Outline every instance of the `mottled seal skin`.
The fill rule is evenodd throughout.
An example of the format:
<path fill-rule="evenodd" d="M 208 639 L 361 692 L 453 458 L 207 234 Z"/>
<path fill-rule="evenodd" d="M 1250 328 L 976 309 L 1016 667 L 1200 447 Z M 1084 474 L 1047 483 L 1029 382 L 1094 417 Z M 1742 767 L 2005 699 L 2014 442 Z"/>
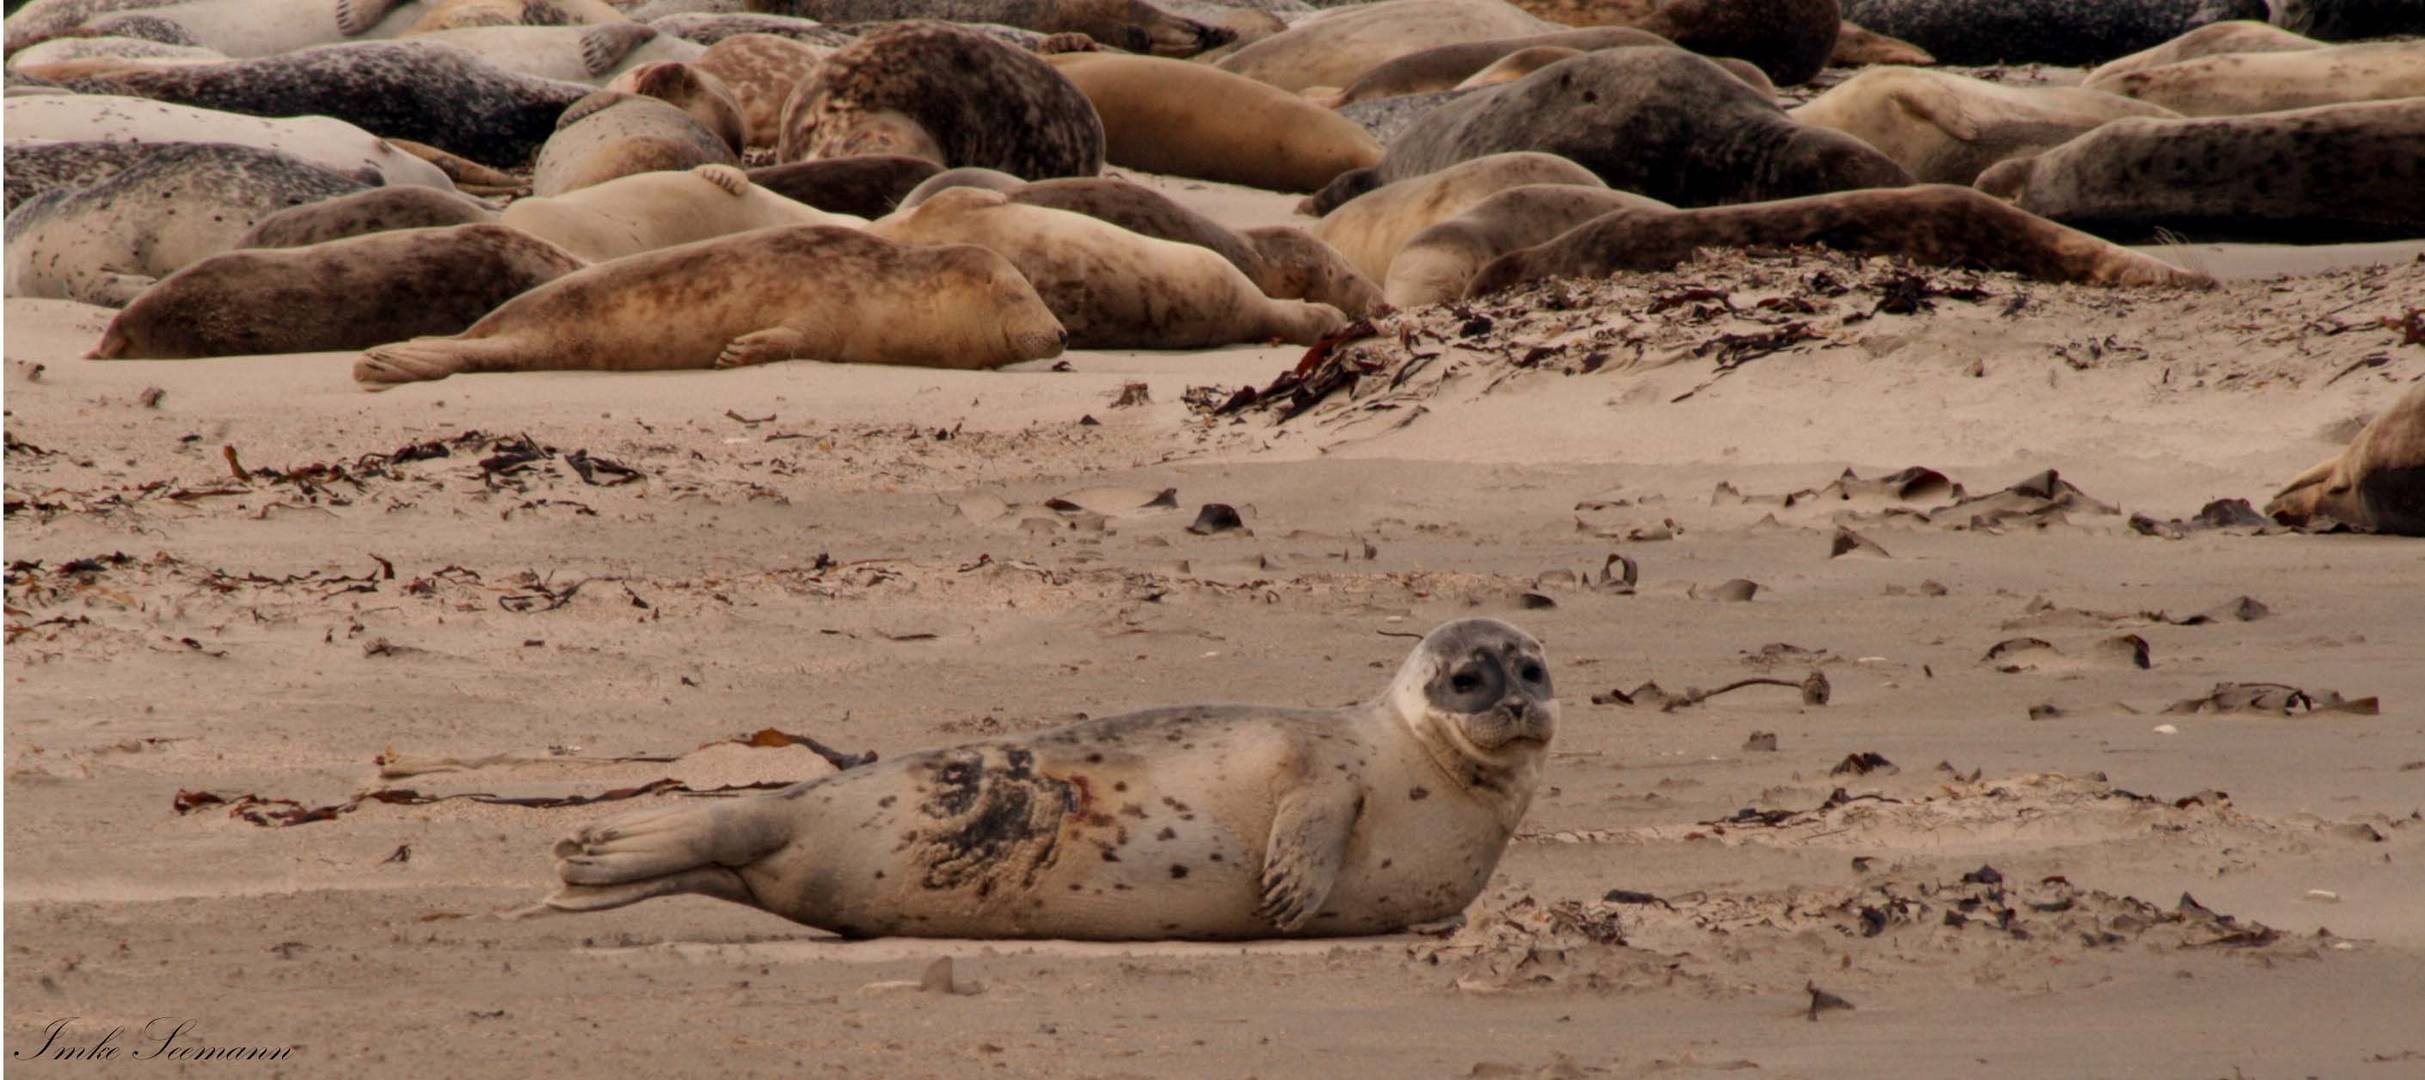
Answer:
<path fill-rule="evenodd" d="M 2132 243 L 2165 232 L 2197 240 L 2370 241 L 2425 235 L 2425 125 L 2425 99 L 2411 98 L 2235 117 L 2116 120 L 2042 154 L 2005 161 L 1983 172 L 1974 185 L 2034 213 L 2113 239 Z"/>
<path fill-rule="evenodd" d="M 100 33 L 124 33 L 134 29 L 139 35 L 206 47 L 236 58 L 262 57 L 338 42 L 371 30 L 395 5 L 397 0 L 188 0 L 178 3 L 164 3 L 114 16 L 95 16 L 80 25 Z M 162 34 L 160 23 L 175 29 Z"/>
<path fill-rule="evenodd" d="M 1525 150 L 1555 153 L 1591 169 L 1610 185 L 1683 206 L 1747 202 L 1866 187 L 1910 184 L 1910 174 L 1855 137 L 1795 123 L 1773 102 L 1707 59 L 1673 47 L 1626 47 L 1595 52 L 1552 65 L 1515 82 L 1475 90 L 1420 117 L 1395 139 L 1379 166 L 1344 174 L 1312 199 L 1311 209 L 1318 214 L 1384 184 L 1489 154 Z"/>
<path fill-rule="evenodd" d="M 2087 72 L 2082 85 L 2091 85 L 2134 71 L 2146 70 L 2212 55 L 2312 50 L 2326 48 L 2326 43 L 2253 20 L 2234 20 L 2204 25 L 2156 46 L 2109 61 Z"/>
<path fill-rule="evenodd" d="M 1015 738 L 891 758 L 755 798 L 645 811 L 581 827 L 554 847 L 561 887 L 530 912 L 603 910 L 662 895 L 701 894 L 743 903 L 843 936 L 1227 940 L 1380 934 L 1459 914 L 1485 886 L 1530 803 L 1560 714 L 1540 643 L 1498 620 L 1466 619 L 1433 630 L 1371 703 L 1329 710 L 1229 705 L 1169 707 L 1091 721 Z"/>
<path fill-rule="evenodd" d="M 1795 85 L 1809 80 L 1825 67 L 1835 47 L 1843 16 L 1837 0 L 1668 0 L 1633 25 L 1671 40 L 1680 47 L 1709 56 L 1736 57 L 1753 63 L 1778 85 Z"/>
<path fill-rule="evenodd" d="M 594 87 L 507 72 L 456 46 L 409 40 L 349 43 L 224 64 L 129 72 L 70 84 L 80 91 L 137 96 L 255 116 L 326 115 L 385 136 L 425 143 L 479 161 L 510 168 L 528 165 L 553 130 L 557 116 Z"/>
<path fill-rule="evenodd" d="M 890 155 L 869 155 L 762 167 L 747 171 L 751 182 L 772 192 L 828 212 L 873 218 L 892 212 L 910 191 L 943 169 L 928 159 Z"/>
<path fill-rule="evenodd" d="M 265 217 L 234 242 L 237 248 L 296 248 L 386 231 L 438 228 L 487 222 L 497 219 L 497 210 L 467 196 L 425 188 L 405 186 L 376 188 L 296 206 Z"/>
<path fill-rule="evenodd" d="M 1387 185 L 1350 201 L 1327 214 L 1309 229 L 1310 234 L 1337 251 L 1371 281 L 1386 281 L 1396 254 L 1411 237 L 1499 192 L 1528 185 L 1560 185 L 1606 188 L 1605 182 L 1589 170 L 1555 154 L 1514 152 L 1482 156 L 1438 171 Z"/>
<path fill-rule="evenodd" d="M 678 106 L 653 97 L 601 90 L 563 111 L 560 128 L 541 150 L 532 175 L 532 192 L 539 196 L 553 196 L 625 176 L 652 171 L 685 170 L 707 164 L 738 165 L 740 160 L 729 144 Z"/>
<path fill-rule="evenodd" d="M 740 34 L 721 39 L 692 64 L 695 69 L 710 76 L 727 88 L 736 102 L 748 146 L 772 148 L 780 143 L 782 111 L 793 90 L 834 50 L 770 34 Z"/>
<path fill-rule="evenodd" d="M 752 8 L 765 13 L 802 17 L 836 25 L 914 19 L 1011 26 L 1044 34 L 1081 33 L 1102 44 L 1134 53 L 1186 58 L 1230 42 L 1233 32 L 1171 13 L 1143 0 L 753 0 Z"/>
<path fill-rule="evenodd" d="M 1387 304 L 1401 309 L 1458 300 L 1481 268 L 1505 254 L 1547 242 L 1569 230 L 1611 212 L 1628 209 L 1666 210 L 1666 204 L 1635 194 L 1605 188 L 1558 184 L 1521 186 L 1493 194 L 1451 218 L 1417 232 L 1400 247 L 1390 263 L 1384 291 Z"/>
<path fill-rule="evenodd" d="M 2425 386 L 2411 389 L 2388 410 L 2370 422 L 2341 454 L 2325 461 L 2295 479 L 2270 501 L 2265 512 L 2279 522 L 2295 526 L 2313 525 L 2328 517 L 2358 531 L 2425 537 Z"/>
<path fill-rule="evenodd" d="M 231 58 L 215 50 L 197 46 L 177 45 L 124 36 L 57 37 L 9 54 L 5 65 L 8 71 L 15 72 L 50 64 L 93 59 L 140 60 L 205 63 L 223 62 Z"/>
<path fill-rule="evenodd" d="M 1347 322 L 1340 310 L 1325 305 L 1269 298 L 1227 260 L 1201 247 L 1155 239 L 1079 214 L 1013 203 L 1001 192 L 956 187 L 869 225 L 869 233 L 908 244 L 972 243 L 1000 253 L 1022 272 L 1068 332 L 1069 345 L 1080 348 L 1184 349 L 1275 339 L 1309 345 Z"/>
<path fill-rule="evenodd" d="M 65 298 L 107 306 L 123 306 L 157 279 L 195 261 L 227 250 L 260 219 L 288 207 L 362 190 L 379 179 L 368 168 L 352 176 L 335 173 L 286 154 L 227 144 L 184 144 L 165 147 L 96 184 L 74 190 L 55 190 L 25 203 L 7 216 L 6 285 L 8 296 Z"/>
<path fill-rule="evenodd" d="M 928 158 L 946 167 L 977 166 L 1002 170 L 1029 180 L 1099 174 L 1104 158 L 1104 126 L 1086 96 L 1048 63 L 970 30 L 940 22 L 910 21 L 879 29 L 830 55 L 787 104 L 777 159 L 786 162 L 867 154 L 897 154 Z"/>
<path fill-rule="evenodd" d="M 867 219 L 828 213 L 754 186 L 739 169 L 726 165 L 705 165 L 685 172 L 655 171 L 626 176 L 556 196 L 519 199 L 506 209 L 500 222 L 542 238 L 590 261 L 603 261 L 756 229 L 798 225 L 865 226 Z"/>
<path fill-rule="evenodd" d="M 719 77 L 693 63 L 657 61 L 633 67 L 611 81 L 605 89 L 650 97 L 673 104 L 722 141 L 737 156 L 749 146 L 747 121 L 735 93 Z"/>
<path fill-rule="evenodd" d="M 425 6 L 416 20 L 403 29 L 405 33 L 423 33 L 448 29 L 491 26 L 550 26 L 605 25 L 631 21 L 626 15 L 604 0 L 438 0 Z"/>
<path fill-rule="evenodd" d="M 2414 0 L 2274 0 L 2272 22 L 2289 29 L 2321 40 L 2340 41 L 2400 35 L 2425 35 L 2425 7 Z"/>
<path fill-rule="evenodd" d="M 963 245 L 908 247 L 846 227 L 807 225 L 757 230 L 597 264 L 522 293 L 456 336 L 424 338 L 370 349 L 355 364 L 354 375 L 368 390 L 474 372 L 561 370 L 633 371 L 720 368 L 793 359 L 978 369 L 1055 356 L 1062 349 L 1063 330 L 1016 267 L 987 250 Z"/>
<path fill-rule="evenodd" d="M 164 144 L 121 142 L 45 142 L 7 145 L 5 152 L 5 208 L 11 212 L 28 200 L 53 190 L 72 190 L 94 184 L 160 152 Z"/>
<path fill-rule="evenodd" d="M 728 38 L 745 34 L 760 34 L 780 37 L 825 49 L 839 48 L 855 40 L 856 36 L 809 19 L 755 14 L 681 13 L 652 18 L 648 23 L 662 32 L 711 47 Z"/>
<path fill-rule="evenodd" d="M 1431 93 L 1456 87 L 1472 76 L 1508 56 L 1532 48 L 1548 46 L 1565 47 L 1585 52 L 1614 47 L 1669 44 L 1665 39 L 1645 31 L 1624 27 L 1597 27 L 1448 44 L 1407 53 L 1373 67 L 1334 95 L 1312 88 L 1305 92 L 1308 99 L 1333 108 L 1376 99 Z"/>
<path fill-rule="evenodd" d="M 1620 271 L 1656 271 L 1679 265 L 1704 247 L 1820 245 L 1858 254 L 1903 256 L 1924 264 L 2010 271 L 2048 281 L 2120 286 L 2207 287 L 2213 280 L 2032 215 L 1968 188 L 1949 185 L 1924 185 L 1899 189 L 1855 191 L 1745 205 L 1682 210 L 1630 209 L 1614 211 L 1537 246 L 1504 255 L 1486 265 L 1468 284 L 1466 296 L 1476 297 L 1548 277 L 1596 278 Z"/>
<path fill-rule="evenodd" d="M 331 171 L 350 174 L 369 167 L 391 184 L 408 184 L 452 191 L 453 184 L 443 170 L 356 126 L 326 117 L 265 118 L 108 94 L 74 93 L 7 98 L 4 104 L 7 138 L 12 146 L 39 141 L 82 142 L 152 145 L 187 142 L 227 143 L 283 152 Z"/>
<path fill-rule="evenodd" d="M 647 25 L 627 21 L 603 25 L 530 26 L 524 25 L 466 27 L 415 33 L 408 39 L 417 42 L 433 42 L 466 48 L 502 70 L 545 79 L 597 84 L 642 63 L 695 61 L 706 47 L 661 32 Z"/>
<path fill-rule="evenodd" d="M 157 6 L 162 0 L 32 0 L 7 15 L 4 25 L 6 51 L 12 53 L 76 31 L 89 21 L 113 12 Z"/>
<path fill-rule="evenodd" d="M 2336 46 L 2322 49 L 2217 54 L 2105 77 L 2089 87 L 2157 104 L 2187 116 L 2224 116 L 2289 110 L 2341 103 L 2425 96 L 2425 40 Z"/>
<path fill-rule="evenodd" d="M 1401 56 L 1449 44 L 1545 34 L 1569 28 L 1534 17 L 1500 0 L 1384 0 L 1376 3 L 1336 9 L 1251 44 L 1218 60 L 1217 67 L 1296 93 L 1314 87 L 1348 87 L 1367 72 Z"/>
<path fill-rule="evenodd" d="M 1208 66 L 1170 59 L 1102 53 L 1069 53 L 1047 59 L 1089 99 L 1103 123 L 1108 163 L 1150 172 L 1232 183 L 1273 191 L 1304 192 L 1320 189 L 1342 172 L 1374 165 L 1383 157 L 1383 146 L 1351 121 L 1300 96 Z"/>
<path fill-rule="evenodd" d="M 2029 62 L 2090 66 L 2161 43 L 2204 24 L 2235 19 L 2266 19 L 2267 0 L 1886 0 L 1842 0 L 1843 17 L 1874 31 L 1906 40 L 1928 51 L 1942 63 L 1968 65 Z"/>
<path fill-rule="evenodd" d="M 1922 182 L 1969 184 L 1983 171 L 2001 160 L 2042 152 L 2119 117 L 2178 117 L 2162 106 L 2081 87 L 2011 87 L 1946 72 L 1896 67 L 1867 69 L 1788 113 L 1797 121 L 1848 133 L 1878 149 Z"/>
<path fill-rule="evenodd" d="M 458 333 L 515 295 L 585 266 L 584 260 L 536 238 L 496 223 L 375 233 L 300 248 L 236 250 L 190 264 L 146 290 L 110 323 L 89 359 L 162 359 L 353 350 L 417 337 Z"/>

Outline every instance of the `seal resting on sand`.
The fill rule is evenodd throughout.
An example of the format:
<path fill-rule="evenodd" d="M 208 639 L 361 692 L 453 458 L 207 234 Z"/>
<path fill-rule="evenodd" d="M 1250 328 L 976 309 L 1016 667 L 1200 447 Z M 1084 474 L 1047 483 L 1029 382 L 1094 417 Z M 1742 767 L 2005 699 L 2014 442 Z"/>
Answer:
<path fill-rule="evenodd" d="M 2265 512 L 2283 524 L 2305 527 L 2327 517 L 2360 531 L 2425 537 L 2425 387 L 2413 388 L 2384 413 L 2370 422 L 2342 453 L 2301 474 L 2270 501 Z"/>
<path fill-rule="evenodd" d="M 562 887 L 526 913 L 604 910 L 659 896 L 702 893 L 848 936 L 1225 940 L 1379 934 L 1458 914 L 1483 890 L 1532 799 L 1560 713 L 1540 643 L 1496 619 L 1464 619 L 1433 629 L 1404 661 L 1392 683 L 1371 702 L 1334 710 L 1224 705 L 1165 708 L 1090 721 L 1026 736 L 887 759 L 755 798 L 653 809 L 581 827 L 554 847 Z"/>
<path fill-rule="evenodd" d="M 783 162 L 874 154 L 896 154 L 929 159 L 944 167 L 981 166 L 1031 179 L 1099 174 L 1104 158 L 1104 126 L 1087 97 L 1045 61 L 969 29 L 945 23 L 913 21 L 886 26 L 831 54 L 796 90 L 785 106 L 777 157 Z"/>

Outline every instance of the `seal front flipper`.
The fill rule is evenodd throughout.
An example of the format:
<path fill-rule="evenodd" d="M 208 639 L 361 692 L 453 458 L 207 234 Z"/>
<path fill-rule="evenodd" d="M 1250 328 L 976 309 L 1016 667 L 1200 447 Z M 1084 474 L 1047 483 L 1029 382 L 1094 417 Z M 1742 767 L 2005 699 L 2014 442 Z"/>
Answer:
<path fill-rule="evenodd" d="M 129 305 L 143 292 L 158 282 L 158 278 L 143 274 L 115 271 L 102 271 L 69 290 L 71 299 L 104 307 L 123 308 Z"/>
<path fill-rule="evenodd" d="M 337 26 L 342 35 L 350 37 L 359 35 L 370 30 L 396 6 L 397 0 L 338 0 L 335 11 Z"/>
<path fill-rule="evenodd" d="M 663 895 L 699 894 L 755 906 L 759 903 L 738 870 L 784 849 L 791 843 L 794 820 L 781 796 L 765 796 L 709 806 L 682 806 L 646 811 L 582 827 L 554 847 L 558 874 L 565 885 L 539 903 L 542 907 L 562 911 L 593 911 L 622 906 Z"/>
<path fill-rule="evenodd" d="M 730 341 L 719 354 L 712 366 L 722 369 L 776 362 L 784 360 L 810 357 L 808 339 L 800 330 L 779 326 L 745 334 Z"/>
<path fill-rule="evenodd" d="M 1263 899 L 1256 915 L 1270 920 L 1283 933 L 1302 929 L 1320 910 L 1336 882 L 1345 859 L 1349 837 L 1363 806 L 1362 792 L 1340 781 L 1316 779 L 1280 797 L 1274 818 L 1261 877 Z"/>

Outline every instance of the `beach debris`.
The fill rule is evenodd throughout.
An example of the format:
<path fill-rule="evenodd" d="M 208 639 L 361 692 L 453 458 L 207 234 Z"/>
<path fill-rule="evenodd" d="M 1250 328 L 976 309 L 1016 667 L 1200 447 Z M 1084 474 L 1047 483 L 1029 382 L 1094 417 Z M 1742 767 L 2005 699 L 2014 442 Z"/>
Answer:
<path fill-rule="evenodd" d="M 1153 403 L 1149 384 L 1141 381 L 1124 383 L 1109 405 L 1110 408 L 1123 408 L 1147 405 Z"/>
<path fill-rule="evenodd" d="M 1747 738 L 1742 748 L 1746 752 L 1774 752 L 1778 750 L 1779 742 L 1777 734 L 1773 732 L 1753 731 Z"/>
<path fill-rule="evenodd" d="M 1997 642 L 1986 651 L 1981 660 L 1998 671 L 2010 674 L 2034 671 L 2060 671 L 2096 668 L 2123 668 L 2148 669 L 2152 665 L 2150 644 L 2137 634 L 2125 634 L 2098 640 L 2073 652 L 2067 652 L 2041 637 L 2016 637 Z"/>
<path fill-rule="evenodd" d="M 1769 685 L 1795 689 L 1800 692 L 1802 705 L 1822 706 L 1828 703 L 1832 692 L 1831 685 L 1823 673 L 1814 670 L 1802 681 L 1762 677 L 1742 679 L 1710 690 L 1689 687 L 1682 695 L 1671 694 L 1654 682 L 1647 682 L 1630 691 L 1613 689 L 1589 698 L 1594 705 L 1619 705 L 1636 708 L 1656 707 L 1663 712 L 1671 712 L 1699 704 L 1711 698 L 1747 687 Z"/>
<path fill-rule="evenodd" d="M 2205 695 L 2177 701 L 2161 710 L 2165 714 L 2263 712 L 2286 716 L 2298 713 L 2336 713 L 2354 715 L 2380 715 L 2380 699 L 2374 696 L 2351 699 L 2331 690 L 2313 691 L 2287 684 L 2252 682 L 2220 682 Z"/>
<path fill-rule="evenodd" d="M 1238 511 L 1232 505 L 1221 503 L 1207 503 L 1202 505 L 1195 520 L 1185 528 L 1188 532 L 1198 535 L 1209 535 L 1242 529 L 1243 521 Z"/>
<path fill-rule="evenodd" d="M 1703 590 L 1700 586 L 1689 586 L 1687 592 L 1688 597 L 1723 602 L 1749 602 L 1763 586 L 1755 582 L 1738 577 Z"/>
<path fill-rule="evenodd" d="M 2177 540 L 2206 531 L 2229 531 L 2244 535 L 2273 535 L 2297 531 L 2277 523 L 2258 512 L 2248 500 L 2240 498 L 2211 500 L 2192 518 L 2161 521 L 2144 514 L 2133 514 L 2128 521 L 2129 527 L 2137 534 Z"/>
<path fill-rule="evenodd" d="M 1807 1014 L 1807 1019 L 1815 1023 L 1823 1012 L 1840 1010 L 1850 1011 L 1855 1008 L 1851 1002 L 1841 996 L 1817 987 L 1815 981 L 1806 983 L 1805 989 L 1810 997 Z"/>
<path fill-rule="evenodd" d="M 1879 772 L 1891 775 L 1900 772 L 1899 768 L 1882 755 L 1872 751 L 1851 753 L 1828 772 L 1832 776 L 1854 775 L 1859 776 Z"/>
<path fill-rule="evenodd" d="M 1830 559 L 1849 555 L 1882 558 L 1892 557 L 1884 548 L 1866 537 L 1846 527 L 1838 526 L 1831 541 Z"/>

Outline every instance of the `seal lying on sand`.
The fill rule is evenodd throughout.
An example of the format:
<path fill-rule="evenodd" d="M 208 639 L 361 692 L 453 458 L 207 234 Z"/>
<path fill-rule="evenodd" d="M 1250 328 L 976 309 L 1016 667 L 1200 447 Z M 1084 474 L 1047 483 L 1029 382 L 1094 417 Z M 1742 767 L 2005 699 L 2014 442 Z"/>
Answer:
<path fill-rule="evenodd" d="M 703 164 L 738 165 L 739 159 L 732 147 L 678 106 L 653 97 L 601 90 L 563 112 L 559 129 L 542 149 L 532 174 L 532 191 L 538 196 L 553 196 L 638 173 L 689 169 Z"/>
<path fill-rule="evenodd" d="M 550 244 L 500 224 L 476 224 L 457 227 L 389 231 L 300 248 L 231 251 L 188 265 L 142 293 L 110 323 L 89 358 L 183 358 L 359 349 L 416 337 L 460 332 L 515 295 L 583 267 L 584 261 Z"/>
<path fill-rule="evenodd" d="M 2361 531 L 2425 537 L 2425 386 L 2410 389 L 2395 405 L 2369 423 L 2343 453 L 2320 464 L 2295 479 L 2267 505 L 2266 512 L 2281 523 L 2304 527 L 2326 517 Z"/>
<path fill-rule="evenodd" d="M 1541 645 L 1522 631 L 1493 619 L 1466 619 L 1435 628 L 1403 663 L 1390 687 L 1369 704 L 1326 710 L 1249 706 L 1188 706 L 1126 714 L 1010 739 L 887 759 L 757 798 L 645 811 L 582 827 L 555 846 L 561 888 L 530 911 L 596 911 L 663 895 L 702 894 L 745 904 L 839 934 L 1115 940 L 1162 938 L 1239 939 L 1384 933 L 1457 914 L 1481 892 L 1531 801 L 1559 715 Z"/>
<path fill-rule="evenodd" d="M 1619 209 L 1673 209 L 1641 195 L 1604 188 L 1561 184 L 1538 184 L 1513 188 L 1493 194 L 1456 215 L 1411 235 L 1391 260 L 1384 290 L 1387 303 L 1400 309 L 1462 298 L 1470 281 L 1484 266 L 1505 254 L 1547 242 L 1580 225 Z"/>
<path fill-rule="evenodd" d="M 2194 239 L 2280 240 L 2293 242 L 2368 241 L 2425 235 L 2425 97 L 2232 117 L 2116 120 L 2039 155 L 2005 161 L 1985 171 L 1975 182 L 1980 190 L 2012 199 L 2028 211 L 2110 238 L 2135 241 L 2163 230 Z"/>
<path fill-rule="evenodd" d="M 1607 185 L 1588 169 L 1550 153 L 1514 152 L 1481 156 L 1435 172 L 1390 184 L 1353 199 L 1322 217 L 1308 229 L 1315 238 L 1335 249 L 1370 280 L 1386 280 L 1397 252 L 1414 235 L 1503 190 L 1528 185 L 1576 185 L 1604 189 Z"/>
<path fill-rule="evenodd" d="M 107 94 L 78 93 L 7 98 L 4 106 L 7 143 L 12 147 L 39 141 L 114 143 L 147 146 L 183 142 L 232 144 L 282 152 L 325 169 L 350 175 L 368 167 L 389 184 L 409 184 L 451 191 L 455 187 L 443 170 L 354 125 L 320 116 L 266 118 Z M 122 159 L 96 150 L 113 163 L 107 171 L 125 167 L 142 155 Z M 19 181 L 12 165 L 8 186 L 13 189 Z"/>
<path fill-rule="evenodd" d="M 928 158 L 945 167 L 983 166 L 1032 180 L 1100 173 L 1104 155 L 1104 126 L 1084 94 L 1047 63 L 977 32 L 945 23 L 913 21 L 882 28 L 833 53 L 799 87 L 785 109 L 778 158 L 785 162 L 878 153 Z"/>
<path fill-rule="evenodd" d="M 790 225 L 864 226 L 866 219 L 830 214 L 752 185 L 743 171 L 729 165 L 704 165 L 685 172 L 651 171 L 628 175 L 555 196 L 520 199 L 509 205 L 499 220 L 590 261 L 602 261 L 756 229 Z"/>
<path fill-rule="evenodd" d="M 833 213 L 869 218 L 880 217 L 896 208 L 906 194 L 943 169 L 928 159 L 891 155 L 867 155 L 770 166 L 748 170 L 751 182 L 781 196 Z"/>
<path fill-rule="evenodd" d="M 1925 185 L 1900 189 L 1847 192 L 1755 204 L 1686 210 L 1626 209 L 1607 214 L 1537 246 L 1499 257 L 1474 276 L 1465 295 L 1479 296 L 1545 277 L 1602 277 L 1619 270 L 1648 271 L 1668 268 L 1689 259 L 1699 248 L 1817 244 L 1859 254 L 1904 256 L 1923 264 L 2005 270 L 2048 281 L 2130 286 L 2212 286 L 2211 279 L 2036 217 L 1966 187 Z"/>
<path fill-rule="evenodd" d="M 2246 19 L 2207 24 L 2156 46 L 2108 62 L 2087 72 L 2082 85 L 2093 85 L 2103 80 L 2135 71 L 2145 70 L 2213 55 L 2327 49 L 2326 43 L 2260 22 Z"/>
<path fill-rule="evenodd" d="M 295 248 L 384 231 L 446 227 L 496 220 L 496 209 L 466 196 L 412 186 L 376 188 L 297 206 L 268 215 L 235 241 L 235 248 Z"/>
<path fill-rule="evenodd" d="M 1500 0 L 1385 0 L 1375 3 L 1342 7 L 1305 20 L 1226 55 L 1215 66 L 1295 93 L 1313 87 L 1347 87 L 1375 67 L 1404 55 L 1444 45 L 1542 34 L 1570 29 L 1532 16 Z"/>
<path fill-rule="evenodd" d="M 632 371 L 726 367 L 796 359 L 956 368 L 987 368 L 1058 355 L 1066 335 L 1017 268 L 991 251 L 964 245 L 909 248 L 847 227 L 811 225 L 758 230 L 592 265 L 521 294 L 455 337 L 426 337 L 371 349 L 355 362 L 354 377 L 371 390 L 463 373 L 556 370 Z"/>
<path fill-rule="evenodd" d="M 2048 86 L 2011 87 L 1946 72 L 1884 66 L 1865 70 L 1788 113 L 1796 121 L 1852 134 L 1889 156 L 1921 182 L 1968 184 L 1995 162 L 2052 148 L 2114 119 L 2133 116 L 2176 117 L 2162 106 L 2092 89 Z"/>
<path fill-rule="evenodd" d="M 1392 141 L 1380 165 L 1343 174 L 1311 200 L 1317 214 L 1391 181 L 1417 176 L 1488 154 L 1528 150 L 1558 154 L 1590 169 L 1613 187 L 1635 191 L 1675 205 L 1713 205 L 1911 183 L 1910 174 L 1861 140 L 1843 133 L 1797 124 L 1767 98 L 1707 59 L 1673 47 L 1624 47 L 1566 59 L 1514 82 L 1476 90 L 1419 118 Z"/>
<path fill-rule="evenodd" d="M 2188 116 L 2223 116 L 2270 112 L 2340 103 L 2425 96 L 2425 42 L 2408 41 L 2337 46 L 2322 49 L 2221 53 L 2103 77 L 2089 87 L 2149 102 Z"/>
<path fill-rule="evenodd" d="M 1842 16 L 1871 30 L 1911 42 L 1932 54 L 1940 63 L 1970 65 L 2031 62 L 2080 66 L 2093 65 L 2161 43 L 2199 26 L 2224 20 L 2267 18 L 2267 0 L 1917 0 L 1842 0 Z"/>
<path fill-rule="evenodd" d="M 1153 239 L 1080 214 L 1013 203 L 1000 192 L 955 187 L 868 226 L 871 233 L 908 244 L 971 243 L 1002 253 L 1024 274 L 1066 329 L 1072 347 L 1161 349 L 1196 348 L 1273 339 L 1308 345 L 1347 322 L 1340 310 L 1324 305 L 1269 298 L 1221 256 L 1192 245 Z"/>
<path fill-rule="evenodd" d="M 1103 122 L 1107 162 L 1149 172 L 1234 183 L 1273 191 L 1308 192 L 1321 188 L 1343 171 L 1371 166 L 1381 160 L 1384 148 L 1358 125 L 1302 97 L 1218 69 L 1177 60 L 1084 52 L 1050 56 L 1047 61 L 1085 94 Z"/>
<path fill-rule="evenodd" d="M 834 24 L 877 23 L 916 18 L 1015 27 L 1046 35 L 1078 33 L 1102 44 L 1129 52 L 1179 58 L 1189 57 L 1229 42 L 1233 35 L 1229 31 L 1161 9 L 1145 0 L 754 0 L 753 8 L 764 13 L 796 16 Z"/>

